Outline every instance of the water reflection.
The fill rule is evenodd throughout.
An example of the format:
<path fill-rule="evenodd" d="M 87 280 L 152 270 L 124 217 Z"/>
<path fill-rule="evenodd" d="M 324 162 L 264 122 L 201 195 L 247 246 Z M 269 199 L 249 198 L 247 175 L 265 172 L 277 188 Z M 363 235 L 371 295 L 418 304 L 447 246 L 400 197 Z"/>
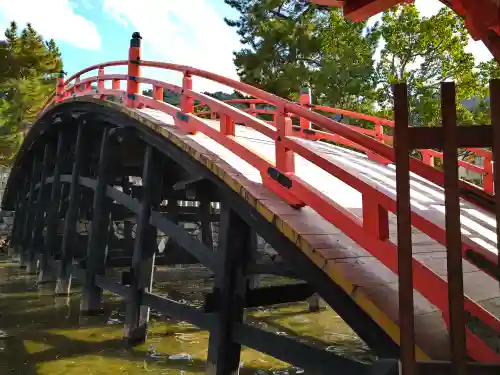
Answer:
<path fill-rule="evenodd" d="M 205 370 L 209 334 L 186 322 L 177 322 L 152 310 L 150 329 L 147 343 L 134 348 L 129 348 L 123 340 L 124 303 L 117 297 L 105 292 L 104 313 L 100 316 L 80 316 L 79 309 L 81 296 L 79 283 L 73 283 L 73 293 L 70 297 L 53 296 L 54 283 L 37 285 L 36 277 L 26 275 L 25 271 L 0 259 L 0 374 L 46 375 L 115 374 L 203 374 Z M 336 353 L 366 361 L 372 359 L 371 353 L 333 311 L 324 309 L 318 313 L 309 313 L 306 303 L 297 303 L 268 309 L 260 308 L 250 311 L 247 317 L 248 322 L 260 328 L 291 337 L 301 336 L 300 340 Z M 248 348 L 243 348 L 240 374 L 283 375 L 303 374 L 303 370 L 292 366 Z M 191 305 L 201 306 L 203 299 L 200 291 L 208 291 L 211 287 L 211 281 L 158 283 L 155 293 L 166 295 Z"/>

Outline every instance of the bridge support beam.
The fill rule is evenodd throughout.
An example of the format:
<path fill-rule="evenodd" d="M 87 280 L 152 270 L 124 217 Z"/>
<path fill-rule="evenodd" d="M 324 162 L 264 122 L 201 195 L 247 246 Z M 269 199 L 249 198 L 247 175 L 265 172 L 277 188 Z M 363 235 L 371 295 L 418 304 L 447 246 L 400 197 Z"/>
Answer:
<path fill-rule="evenodd" d="M 101 312 L 102 292 L 102 288 L 96 285 L 96 276 L 100 276 L 104 275 L 105 265 L 107 254 L 107 245 L 109 237 L 110 216 L 111 208 L 111 201 L 107 196 L 107 183 L 110 170 L 110 161 L 113 150 L 111 150 L 111 143 L 110 130 L 105 128 L 103 132 L 100 151 L 98 175 L 93 204 L 93 214 L 90 235 L 87 250 L 87 258 L 85 264 L 86 269 L 85 282 L 83 293 L 83 298 L 81 304 L 81 311 L 85 314 L 92 314 Z"/>
<path fill-rule="evenodd" d="M 24 227 L 25 216 L 26 210 L 26 195 L 29 184 L 27 176 L 24 176 L 21 184 L 22 188 L 17 192 L 16 198 L 17 200 L 12 232 L 11 239 L 11 243 L 12 251 L 20 256 L 22 252 L 22 235 Z"/>
<path fill-rule="evenodd" d="M 151 292 L 153 279 L 157 233 L 157 229 L 150 224 L 151 211 L 157 209 L 161 201 L 161 187 L 162 179 L 159 156 L 152 146 L 146 145 L 143 170 L 143 191 L 140 209 L 137 219 L 136 235 L 134 245 L 131 274 L 132 278 L 130 288 L 130 294 L 127 303 L 125 321 L 125 336 L 131 344 L 137 344 L 145 342 L 147 337 L 147 330 L 150 307 L 142 304 L 142 294 Z"/>
<path fill-rule="evenodd" d="M 28 272 L 32 272 L 33 271 L 29 268 L 31 259 L 30 260 L 27 252 L 31 237 L 34 213 L 35 213 L 35 203 L 34 194 L 35 186 L 38 180 L 39 173 L 41 168 L 41 164 L 36 155 L 34 155 L 33 160 L 31 177 L 30 181 L 29 196 L 28 200 L 24 214 L 24 222 L 21 242 L 20 255 L 20 264 L 22 268 L 26 267 Z"/>
<path fill-rule="evenodd" d="M 78 208 L 79 184 L 79 180 L 83 162 L 84 154 L 84 144 L 83 123 L 79 123 L 77 128 L 75 154 L 70 187 L 68 208 L 66 214 L 64 224 L 63 236 L 61 248 L 61 260 L 59 265 L 58 276 L 56 286 L 55 293 L 61 295 L 66 295 L 70 293 L 71 285 L 71 279 L 72 265 L 74 254 L 77 233 L 76 229 L 79 207 Z"/>
<path fill-rule="evenodd" d="M 59 221 L 59 211 L 61 196 L 61 183 L 60 178 L 63 159 L 64 141 L 65 143 L 64 131 L 61 131 L 58 135 L 56 154 L 56 158 L 54 164 L 54 168 L 52 176 L 52 182 L 50 196 L 50 200 L 51 204 L 48 204 L 46 233 L 44 240 L 44 244 L 41 250 L 40 264 L 39 279 L 38 278 L 39 283 L 43 283 L 49 281 L 50 277 L 50 267 L 52 262 Z"/>
<path fill-rule="evenodd" d="M 37 258 L 41 255 L 43 244 L 43 230 L 45 226 L 45 214 L 48 204 L 48 186 L 45 182 L 53 159 L 50 142 L 49 140 L 44 149 L 44 155 L 39 187 L 37 194 L 37 198 L 35 210 L 34 227 L 29 250 L 29 257 L 30 259 L 29 270 L 32 274 L 37 272 Z"/>
<path fill-rule="evenodd" d="M 231 209 L 223 203 L 221 214 L 218 254 L 219 267 L 216 273 L 214 290 L 215 300 L 216 318 L 210 333 L 208 356 L 207 373 L 211 375 L 225 375 L 238 373 L 240 358 L 241 345 L 234 340 L 233 333 L 235 325 L 243 322 L 244 307 L 246 302 L 247 278 L 247 268 L 252 256 L 252 228 Z"/>

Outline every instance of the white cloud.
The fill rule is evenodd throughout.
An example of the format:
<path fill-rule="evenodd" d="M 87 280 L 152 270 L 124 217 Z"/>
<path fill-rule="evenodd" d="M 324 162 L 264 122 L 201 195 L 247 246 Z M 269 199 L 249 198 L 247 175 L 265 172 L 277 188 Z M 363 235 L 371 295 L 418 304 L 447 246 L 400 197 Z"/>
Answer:
<path fill-rule="evenodd" d="M 35 29 L 47 39 L 52 38 L 59 41 L 63 41 L 74 45 L 77 47 L 90 50 L 97 50 L 101 48 L 101 38 L 94 23 L 75 13 L 69 0 L 51 0 L 47 1 L 33 0 L 0 0 L 0 20 L 3 24 L 7 24 L 11 21 L 16 21 L 21 28 L 29 21 Z"/>
<path fill-rule="evenodd" d="M 136 0 L 104 0 L 104 11 L 115 18 L 122 24 L 127 23 L 130 27 L 130 32 L 139 31 L 143 38 L 143 59 L 156 60 L 192 66 L 231 78 L 238 79 L 233 62 L 233 51 L 241 48 L 236 31 L 224 23 L 223 16 L 212 6 L 208 0 L 185 0 L 181 1 L 149 0 L 143 0 L 138 4 Z M 224 87 L 206 80 L 194 79 L 194 90 L 199 91 L 213 91 Z"/>

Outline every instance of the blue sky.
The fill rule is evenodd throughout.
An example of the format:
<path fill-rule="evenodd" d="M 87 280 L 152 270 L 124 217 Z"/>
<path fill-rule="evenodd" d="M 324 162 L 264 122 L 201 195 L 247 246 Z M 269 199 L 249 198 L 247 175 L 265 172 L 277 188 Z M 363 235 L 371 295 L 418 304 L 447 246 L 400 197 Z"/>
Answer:
<path fill-rule="evenodd" d="M 103 61 L 126 59 L 130 35 L 135 31 L 140 31 L 143 37 L 143 59 L 163 61 L 189 65 L 236 79 L 232 52 L 241 48 L 236 31 L 225 24 L 224 17 L 235 18 L 238 14 L 225 4 L 222 0 L 47 0 L 0 0 L 0 28 L 4 28 L 12 19 L 23 25 L 28 21 L 46 38 L 54 38 L 62 51 L 65 70 L 70 74 L 89 66 Z M 436 0 L 417 0 L 416 4 L 424 15 L 435 13 L 442 5 Z M 162 79 L 175 83 L 180 83 L 180 75 L 150 69 L 144 73 L 153 78 Z M 482 44 L 470 42 L 469 49 L 481 61 L 492 57 Z M 219 85 L 199 79 L 194 81 L 195 89 L 201 91 L 222 89 Z"/>

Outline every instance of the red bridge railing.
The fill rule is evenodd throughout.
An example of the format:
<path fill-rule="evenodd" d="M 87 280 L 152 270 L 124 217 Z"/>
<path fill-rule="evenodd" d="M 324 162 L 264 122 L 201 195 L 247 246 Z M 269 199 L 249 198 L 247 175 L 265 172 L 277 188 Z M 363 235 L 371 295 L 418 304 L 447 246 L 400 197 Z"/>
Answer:
<path fill-rule="evenodd" d="M 364 120 L 373 124 L 373 128 L 365 128 L 357 125 L 345 124 L 344 125 L 357 132 L 364 134 L 381 142 L 389 145 L 393 145 L 393 136 L 390 134 L 395 125 L 394 121 L 374 116 L 331 107 L 311 104 L 311 91 L 306 89 L 301 91 L 299 104 L 316 112 L 328 116 L 331 114 L 338 115 L 356 120 Z M 466 148 L 471 158 L 478 156 L 482 158 L 482 165 L 474 164 L 464 160 L 458 160 L 458 164 L 466 171 L 472 172 L 478 174 L 481 178 L 482 186 L 484 191 L 490 194 L 494 195 L 492 154 L 490 150 L 478 148 Z M 272 116 L 273 120 L 268 122 L 275 125 L 276 109 L 272 104 L 259 99 L 252 98 L 250 99 L 234 99 L 226 100 L 223 102 L 234 104 L 247 106 L 240 109 L 256 117 L 260 117 L 263 115 Z M 340 144 L 351 147 L 359 151 L 366 153 L 368 157 L 378 160 L 375 154 L 368 149 L 364 148 L 357 144 L 331 133 L 324 134 L 320 133 L 313 139 L 328 140 Z M 439 151 L 424 149 L 426 150 L 419 150 L 422 162 L 432 167 L 436 167 L 436 159 L 443 160 L 443 153 Z M 312 123 L 303 118 L 300 118 L 300 126 L 294 127 L 294 131 L 300 136 L 304 136 L 309 139 L 306 132 L 312 128 Z M 209 116 L 213 119 L 217 119 L 217 113 L 206 110 L 207 106 L 201 104 L 195 107 L 198 116 Z"/>
<path fill-rule="evenodd" d="M 291 205 L 297 207 L 308 205 L 398 275 L 398 248 L 389 238 L 389 212 L 397 213 L 396 201 L 367 183 L 354 176 L 310 147 L 295 140 L 296 136 L 314 140 L 324 139 L 349 146 L 365 152 L 372 158 L 384 163 L 395 162 L 394 148 L 386 143 L 392 142 L 392 136 L 384 134 L 384 127 L 394 128 L 394 122 L 388 120 L 331 108 L 311 105 L 310 100 L 303 96 L 300 103 L 294 103 L 246 84 L 216 74 L 186 66 L 140 59 L 140 35 L 133 34 L 128 60 L 113 61 L 92 66 L 77 73 L 67 79 L 59 78 L 55 97 L 47 104 L 46 109 L 55 102 L 61 102 L 74 97 L 84 96 L 118 101 L 133 109 L 152 108 L 172 116 L 176 127 L 191 134 L 201 132 L 233 152 L 260 171 L 265 186 Z M 361 193 L 363 198 L 363 210 L 362 219 L 356 216 L 295 175 L 294 154 L 300 155 Z M 413 259 L 414 287 L 443 312 L 444 319 L 449 322 L 448 290 L 446 281 L 421 263 Z M 207 95 L 194 91 L 192 79 L 196 76 L 213 81 L 256 98 L 244 101 L 250 107 L 243 111 L 233 106 L 237 101 L 223 102 Z M 275 163 L 240 144 L 235 136 L 236 123 L 255 129 L 275 142 Z M 442 187 L 444 180 L 443 173 L 429 164 L 432 157 L 442 157 L 440 153 L 433 151 L 424 151 L 424 161 L 411 157 L 409 170 Z M 468 354 L 475 360 L 500 363 L 500 355 L 468 329 Z M 441 244 L 446 245 L 446 233 L 443 228 L 412 211 L 411 216 L 412 225 Z M 500 332 L 500 321 L 465 295 L 464 300 L 465 310 L 496 332 Z M 140 74 L 142 67 L 151 67 L 180 72 L 184 75 L 180 86 L 144 77 Z M 473 251 L 495 266 L 499 257 L 462 236 L 462 255 L 466 257 L 467 252 Z M 337 113 L 373 122 L 373 130 L 343 124 L 317 112 Z M 460 181 L 461 195 L 467 199 L 475 198 L 478 202 L 491 202 L 491 196 L 481 189 L 466 182 Z M 163 101 L 163 90 L 169 90 L 180 94 L 180 108 Z M 105 68 L 126 66 L 129 74 L 105 74 Z M 209 114 L 220 121 L 220 130 L 209 125 L 201 116 Z M 462 161 L 463 167 L 489 176 L 489 171 Z M 153 98 L 141 95 L 141 84 L 151 85 L 153 89 Z M 196 112 L 195 100 L 209 108 L 209 112 Z M 257 116 L 262 113 L 271 114 L 274 121 L 264 121 Z M 270 111 L 256 108 L 261 103 L 274 107 Z M 486 150 L 474 150 L 485 157 L 492 158 Z M 84 78 L 83 74 L 97 70 L 97 75 Z M 490 267 L 483 270 L 493 277 L 497 277 Z M 299 118 L 299 126 L 293 126 L 293 117 Z M 485 207 L 491 211 L 492 207 L 486 203 Z M 124 80 L 127 88 L 121 88 Z"/>

